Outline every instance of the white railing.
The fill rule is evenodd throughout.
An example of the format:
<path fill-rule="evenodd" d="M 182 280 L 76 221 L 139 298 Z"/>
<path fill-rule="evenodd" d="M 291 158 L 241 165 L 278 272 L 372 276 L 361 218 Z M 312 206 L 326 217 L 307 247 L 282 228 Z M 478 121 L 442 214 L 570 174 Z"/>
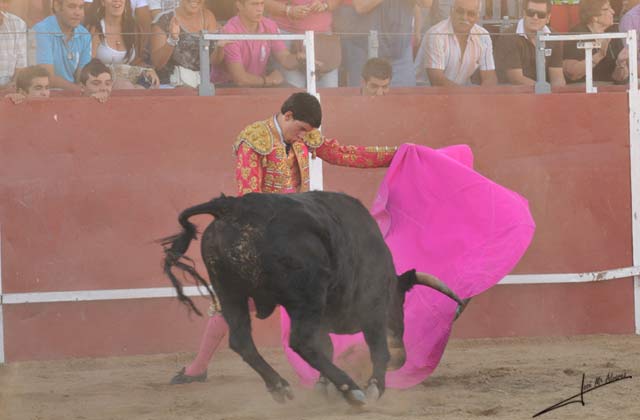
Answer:
<path fill-rule="evenodd" d="M 536 45 L 536 59 L 537 81 L 535 87 L 535 93 L 548 93 L 551 91 L 550 86 L 546 79 L 545 57 L 547 52 L 546 47 L 546 42 L 572 41 L 578 41 L 578 48 L 585 50 L 585 67 L 586 93 L 596 93 L 597 89 L 593 84 L 593 74 L 592 55 L 593 49 L 600 48 L 600 40 L 607 39 L 625 39 L 629 53 L 629 70 L 630 92 L 634 91 L 638 92 L 637 41 L 636 30 L 625 33 L 580 34 L 547 34 L 540 32 L 537 34 Z"/>
<path fill-rule="evenodd" d="M 210 81 L 210 60 L 209 41 L 233 41 L 278 40 L 282 41 L 289 40 L 302 40 L 304 44 L 306 56 L 306 68 L 307 92 L 313 95 L 317 95 L 316 86 L 315 56 L 314 43 L 314 31 L 307 31 L 303 34 L 217 34 L 203 32 L 200 39 L 200 66 L 201 82 L 199 88 L 199 92 L 200 96 L 211 96 L 215 94 L 215 86 Z"/>

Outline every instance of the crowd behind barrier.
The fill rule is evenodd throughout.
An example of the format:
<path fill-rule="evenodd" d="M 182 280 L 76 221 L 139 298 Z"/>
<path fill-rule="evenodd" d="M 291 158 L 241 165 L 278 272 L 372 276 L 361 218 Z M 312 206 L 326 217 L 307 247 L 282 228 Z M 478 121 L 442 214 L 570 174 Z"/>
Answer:
<path fill-rule="evenodd" d="M 536 33 L 552 33 L 553 10 L 561 10 L 549 0 L 531 0 L 499 2 L 488 0 L 237 0 L 230 1 L 178 0 L 2 0 L 0 4 L 0 90 L 15 96 L 16 92 L 17 72 L 27 66 L 40 65 L 49 72 L 49 88 L 87 92 L 80 80 L 81 69 L 96 59 L 108 67 L 113 89 L 197 87 L 201 85 L 201 41 L 203 32 L 217 34 L 301 34 L 309 30 L 315 31 L 315 63 L 317 88 L 362 87 L 362 69 L 369 58 L 378 57 L 388 61 L 392 68 L 391 87 L 497 85 L 534 85 L 536 81 Z M 237 41 L 208 41 L 210 80 L 216 87 L 306 87 L 305 51 L 301 41 L 263 40 Z M 628 50 L 620 38 L 594 43 L 591 60 L 587 60 L 577 41 L 547 42 L 546 79 L 553 87 L 573 83 L 585 83 L 587 61 L 592 61 L 594 82 L 606 84 L 627 84 L 629 75 Z M 622 5 L 606 0 L 583 0 L 579 5 L 564 5 L 578 11 L 577 21 L 569 22 L 571 33 L 597 34 L 632 30 L 640 27 L 640 0 L 628 0 Z M 616 14 L 621 17 L 619 26 L 613 21 Z M 31 26 L 39 12 L 41 19 Z"/>

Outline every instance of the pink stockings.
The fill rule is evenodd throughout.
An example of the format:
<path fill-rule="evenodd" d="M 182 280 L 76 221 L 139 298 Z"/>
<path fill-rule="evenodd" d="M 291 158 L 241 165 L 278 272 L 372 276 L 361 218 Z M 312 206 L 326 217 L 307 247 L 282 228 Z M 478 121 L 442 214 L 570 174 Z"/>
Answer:
<path fill-rule="evenodd" d="M 206 371 L 210 361 L 222 340 L 228 332 L 228 326 L 221 314 L 217 313 L 210 317 L 207 323 L 204 335 L 201 341 L 199 351 L 194 360 L 185 370 L 185 374 L 189 376 L 195 376 L 200 375 Z"/>

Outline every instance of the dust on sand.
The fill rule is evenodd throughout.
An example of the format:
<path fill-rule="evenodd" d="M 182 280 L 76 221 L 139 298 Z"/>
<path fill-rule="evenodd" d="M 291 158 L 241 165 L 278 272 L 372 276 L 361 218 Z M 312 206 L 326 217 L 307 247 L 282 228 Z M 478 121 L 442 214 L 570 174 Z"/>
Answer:
<path fill-rule="evenodd" d="M 449 420 L 480 419 L 529 419 L 536 413 L 580 392 L 583 372 L 587 383 L 593 383 L 598 376 L 605 382 L 607 375 L 627 374 L 634 377 L 607 384 L 583 395 L 585 405 L 571 404 L 537 417 L 544 420 L 563 419 L 640 419 L 640 336 L 594 336 L 539 338 L 451 340 L 439 368 L 424 383 L 408 390 L 388 390 L 381 400 L 360 410 L 351 408 L 337 396 L 327 402 L 312 391 L 295 386 L 296 399 L 282 406 L 272 400 L 259 377 L 231 350 L 221 350 L 211 363 L 208 382 L 175 386 L 167 385 L 173 374 L 194 355 L 188 353 L 96 359 L 82 359 L 48 362 L 28 362 L 0 365 L 0 420 L 15 420 L 103 420 L 222 419 L 226 420 L 291 419 L 301 420 L 324 419 L 430 419 Z M 261 349 L 263 356 L 294 385 L 296 380 L 280 349 Z M 362 364 L 353 375 L 362 378 Z"/>

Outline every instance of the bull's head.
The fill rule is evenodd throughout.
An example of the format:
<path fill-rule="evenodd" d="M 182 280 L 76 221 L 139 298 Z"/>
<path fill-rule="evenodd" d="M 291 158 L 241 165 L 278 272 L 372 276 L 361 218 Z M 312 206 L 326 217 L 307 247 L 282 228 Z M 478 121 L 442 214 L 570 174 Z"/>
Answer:
<path fill-rule="evenodd" d="M 406 293 L 412 289 L 414 285 L 423 285 L 439 291 L 454 300 L 458 303 L 457 318 L 465 307 L 468 300 L 463 301 L 445 284 L 440 280 L 429 274 L 417 272 L 413 269 L 398 276 L 398 282 L 392 287 L 388 318 L 387 343 L 391 356 L 387 370 L 394 370 L 399 368 L 405 363 L 406 355 L 403 341 L 404 327 L 404 305 Z"/>

